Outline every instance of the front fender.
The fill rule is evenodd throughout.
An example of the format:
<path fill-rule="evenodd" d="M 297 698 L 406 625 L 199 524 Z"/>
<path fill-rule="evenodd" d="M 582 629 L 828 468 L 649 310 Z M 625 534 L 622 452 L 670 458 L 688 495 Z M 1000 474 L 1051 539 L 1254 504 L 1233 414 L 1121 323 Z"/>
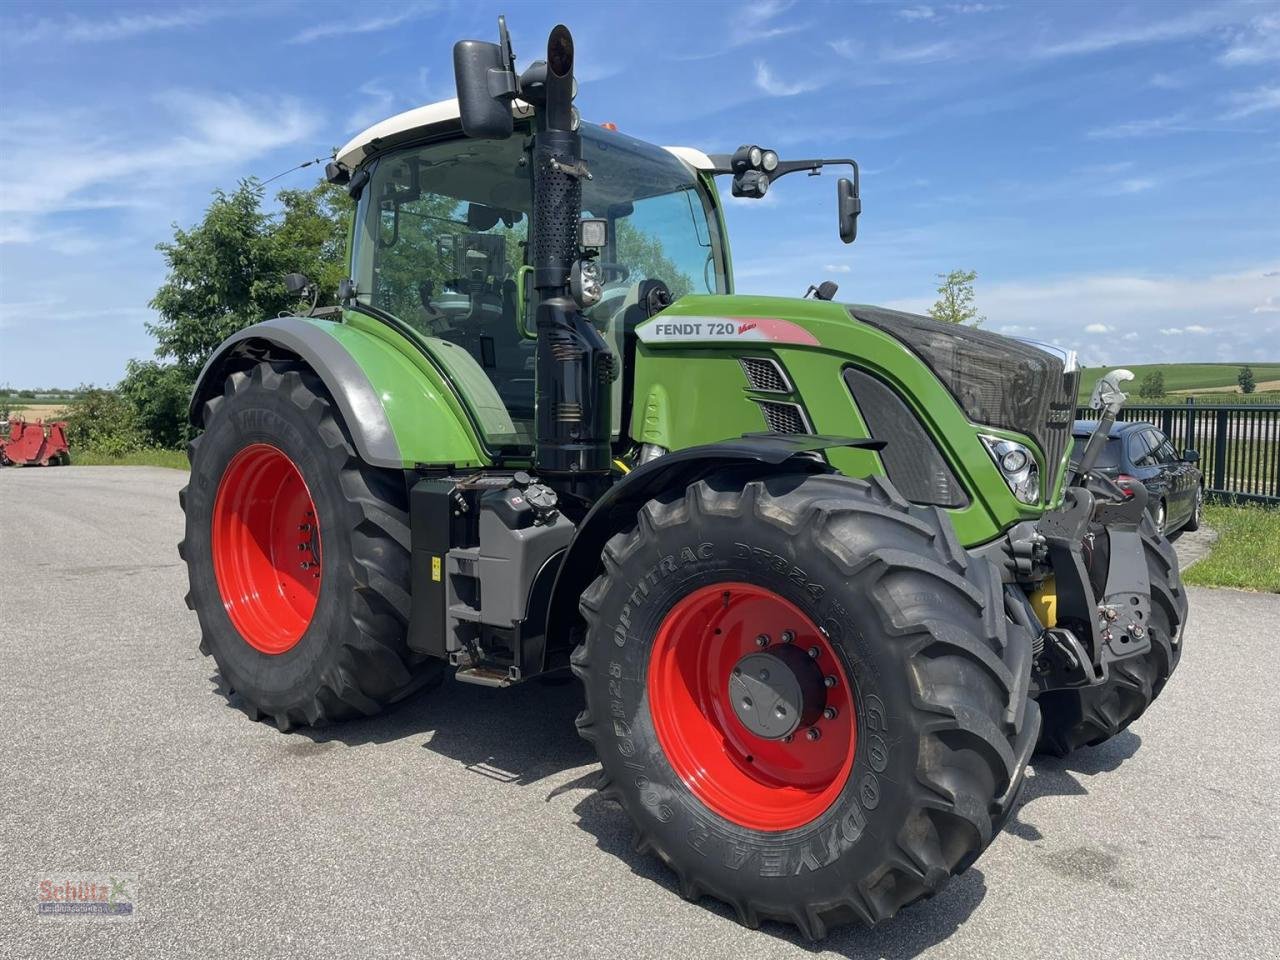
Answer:
<path fill-rule="evenodd" d="M 407 355 L 386 341 L 348 324 L 303 317 L 279 317 L 245 328 L 226 339 L 204 365 L 193 391 L 189 414 L 192 425 L 201 428 L 204 402 L 221 391 L 227 373 L 245 363 L 263 359 L 300 359 L 322 380 L 340 413 L 361 458 L 370 465 L 398 469 L 409 468 L 417 464 L 448 464 L 458 466 L 481 466 L 490 462 L 469 423 L 457 414 L 458 399 L 450 396 L 444 383 L 427 376 Z"/>
<path fill-rule="evenodd" d="M 753 478 L 772 473 L 836 472 L 818 452 L 828 449 L 854 447 L 875 451 L 884 448 L 884 441 L 815 435 L 753 434 L 736 439 L 686 448 L 657 458 L 633 470 L 601 497 L 583 519 L 560 565 L 548 609 L 544 669 L 561 667 L 568 650 L 573 629 L 578 619 L 578 599 L 601 570 L 604 546 L 614 534 L 632 524 L 641 506 L 666 490 L 683 490 L 699 480 L 737 465 L 751 468 Z"/>

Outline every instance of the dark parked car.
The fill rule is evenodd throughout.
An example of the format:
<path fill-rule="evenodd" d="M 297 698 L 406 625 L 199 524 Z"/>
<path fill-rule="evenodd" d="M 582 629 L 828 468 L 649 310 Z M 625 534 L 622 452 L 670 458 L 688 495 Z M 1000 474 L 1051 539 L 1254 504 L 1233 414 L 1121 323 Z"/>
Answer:
<path fill-rule="evenodd" d="M 1152 424 L 1141 422 L 1114 423 L 1094 470 L 1115 479 L 1122 488 L 1130 489 L 1139 482 L 1146 487 L 1149 495 L 1148 508 L 1157 525 L 1167 534 L 1180 529 L 1195 530 L 1200 526 L 1203 502 L 1203 475 L 1198 466 L 1199 454 L 1193 450 L 1183 450 L 1180 456 L 1165 434 Z M 1089 437 L 1097 426 L 1096 421 L 1075 421 L 1073 428 L 1074 450 L 1072 460 L 1078 460 Z"/>

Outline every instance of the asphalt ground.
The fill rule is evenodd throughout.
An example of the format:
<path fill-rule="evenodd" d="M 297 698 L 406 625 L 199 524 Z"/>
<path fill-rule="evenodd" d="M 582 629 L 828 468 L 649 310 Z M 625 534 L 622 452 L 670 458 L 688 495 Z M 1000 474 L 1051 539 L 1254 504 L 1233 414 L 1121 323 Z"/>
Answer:
<path fill-rule="evenodd" d="M 1280 957 L 1280 720 L 1274 675 L 1280 628 L 1280 596 L 1194 589 L 1183 664 L 1154 709 L 1113 742 L 1063 760 L 1036 760 L 1016 818 L 975 866 L 934 899 L 873 930 L 844 928 L 814 947 L 787 927 L 742 928 L 715 902 L 685 903 L 660 863 L 632 852 L 625 814 L 592 792 L 597 764 L 572 727 L 580 696 L 575 685 L 527 684 L 499 692 L 448 682 L 384 717 L 319 732 L 285 735 L 227 706 L 208 660 L 197 653 L 197 620 L 184 608 L 185 572 L 175 552 L 181 521 L 176 495 L 185 475 L 160 469 L 68 468 L 0 472 L 0 957 L 429 957 L 774 958 L 827 953 L 849 957 L 1099 957 Z M 37 917 L 39 882 L 87 875 L 122 878 L 136 910 L 126 918 Z"/>

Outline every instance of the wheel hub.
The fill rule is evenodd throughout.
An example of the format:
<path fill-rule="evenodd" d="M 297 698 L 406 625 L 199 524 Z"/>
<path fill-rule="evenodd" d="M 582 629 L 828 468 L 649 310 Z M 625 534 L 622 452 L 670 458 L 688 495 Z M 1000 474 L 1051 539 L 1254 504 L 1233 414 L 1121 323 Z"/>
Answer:
<path fill-rule="evenodd" d="M 657 738 L 670 765 L 693 794 L 712 811 L 738 825 L 756 830 L 781 831 L 809 824 L 836 800 L 850 775 L 857 746 L 856 697 L 837 646 L 800 607 L 773 591 L 749 582 L 721 582 L 697 588 L 677 601 L 662 621 L 652 643 L 647 678 L 648 705 Z"/>
<path fill-rule="evenodd" d="M 793 735 L 800 726 L 810 726 L 820 717 L 826 702 L 826 690 L 822 674 L 812 658 L 790 643 L 767 652 L 751 653 L 741 658 L 734 667 L 728 679 L 728 699 L 736 716 L 751 734 L 769 740 L 782 740 Z"/>

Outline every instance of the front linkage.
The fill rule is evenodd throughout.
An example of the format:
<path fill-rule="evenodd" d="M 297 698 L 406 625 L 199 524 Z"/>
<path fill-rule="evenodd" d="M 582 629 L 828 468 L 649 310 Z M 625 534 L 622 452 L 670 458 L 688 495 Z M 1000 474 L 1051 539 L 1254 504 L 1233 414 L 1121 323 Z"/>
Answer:
<path fill-rule="evenodd" d="M 1103 410 L 1098 427 L 1074 468 L 1060 508 L 1046 512 L 1037 522 L 1013 528 L 1001 548 L 1007 552 L 1006 568 L 1021 590 L 1011 591 L 1013 615 L 1024 622 L 1043 625 L 1034 647 L 1032 682 L 1044 715 L 1040 748 L 1062 755 L 1079 746 L 1098 743 L 1117 734 L 1140 715 L 1160 691 L 1179 660 L 1187 603 L 1172 547 L 1147 516 L 1147 493 L 1141 486 L 1127 493 L 1107 477 L 1091 472 L 1094 458 L 1126 398 L 1117 385 L 1132 376 L 1125 370 L 1101 378 L 1094 394 L 1094 406 Z"/>

